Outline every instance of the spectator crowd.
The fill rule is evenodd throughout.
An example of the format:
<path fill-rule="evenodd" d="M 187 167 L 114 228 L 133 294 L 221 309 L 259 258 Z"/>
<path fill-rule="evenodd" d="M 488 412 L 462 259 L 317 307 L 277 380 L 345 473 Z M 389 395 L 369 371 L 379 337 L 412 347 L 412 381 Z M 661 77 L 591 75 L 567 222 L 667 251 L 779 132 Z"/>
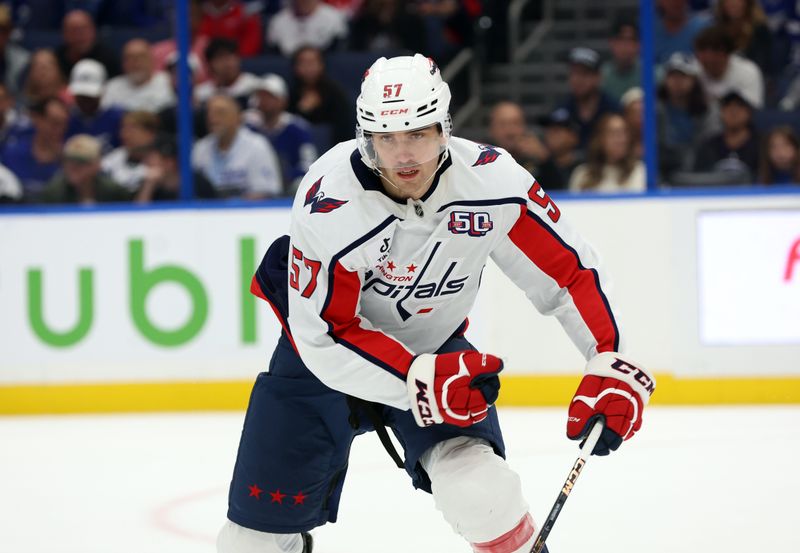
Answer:
<path fill-rule="evenodd" d="M 175 0 L 108 0 L 80 1 L 31 0 L 0 2 L 0 202 L 62 202 L 87 204 L 108 201 L 152 202 L 179 198 L 181 189 L 178 156 L 178 53 L 173 33 Z M 387 0 L 267 0 L 190 0 L 188 6 L 193 140 L 191 158 L 194 195 L 198 198 L 260 199 L 289 196 L 320 152 L 336 142 L 354 137 L 353 100 L 357 92 L 329 74 L 326 68 L 326 54 L 348 50 L 382 53 L 432 51 L 444 61 L 469 42 L 475 18 L 480 14 L 480 2 L 448 0 L 391 1 Z M 250 71 L 265 65 L 278 71 Z"/>
<path fill-rule="evenodd" d="M 680 0 L 656 0 L 655 66 L 657 87 L 655 129 L 659 160 L 657 182 L 663 186 L 704 186 L 745 184 L 776 185 L 800 184 L 800 150 L 798 146 L 800 91 L 800 10 L 797 3 L 768 0 L 718 0 L 711 2 Z M 549 115 L 529 124 L 521 106 L 505 100 L 491 109 L 485 140 L 509 150 L 550 190 L 613 192 L 643 192 L 646 180 L 642 131 L 644 96 L 641 86 L 640 44 L 637 14 L 621 12 L 609 30 L 608 59 L 603 60 L 599 52 L 578 45 L 568 52 L 568 93 Z"/>
<path fill-rule="evenodd" d="M 358 84 L 325 68 L 332 52 L 364 52 L 371 56 L 421 51 L 446 64 L 461 48 L 475 44 L 480 17 L 505 10 L 478 0 L 192 0 L 188 3 L 193 140 L 191 158 L 194 197 L 257 199 L 291 196 L 311 163 L 331 144 L 354 137 L 353 104 Z M 178 52 L 173 36 L 174 0 L 71 1 L 30 0 L 0 2 L 0 202 L 92 203 L 110 201 L 154 202 L 180 198 L 181 181 L 178 158 Z M 668 186 L 738 184 L 784 185 L 800 183 L 800 115 L 800 10 L 796 3 L 771 0 L 656 0 L 655 55 L 658 182 Z M 639 192 L 645 190 L 642 71 L 637 13 L 619 12 L 608 32 L 607 55 L 578 44 L 566 53 L 567 95 L 533 123 L 526 120 L 525 107 L 506 99 L 491 107 L 482 140 L 506 149 L 549 190 L 613 192 Z M 501 40 L 502 33 L 482 40 Z"/>

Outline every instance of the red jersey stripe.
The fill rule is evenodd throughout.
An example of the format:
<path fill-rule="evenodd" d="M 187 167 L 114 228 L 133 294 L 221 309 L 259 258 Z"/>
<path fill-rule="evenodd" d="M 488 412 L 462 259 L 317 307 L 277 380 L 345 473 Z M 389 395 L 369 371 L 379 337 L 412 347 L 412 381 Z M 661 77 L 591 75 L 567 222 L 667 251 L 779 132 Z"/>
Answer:
<path fill-rule="evenodd" d="M 256 276 L 254 276 L 251 281 L 250 292 L 254 295 L 266 301 L 279 321 L 289 340 L 296 353 L 298 351 L 288 326 L 288 322 L 285 321 L 279 310 L 275 306 L 266 296 L 261 289 Z"/>
<path fill-rule="evenodd" d="M 379 331 L 363 329 L 360 325 L 362 319 L 356 314 L 361 290 L 361 282 L 357 273 L 348 271 L 338 262 L 334 265 L 332 275 L 329 275 L 329 299 L 321 315 L 329 326 L 329 334 L 337 342 L 398 376 L 406 376 L 414 356 L 399 342 Z"/>
<path fill-rule="evenodd" d="M 522 206 L 520 217 L 512 228 L 508 235 L 514 244 L 536 265 L 557 282 L 561 288 L 567 288 L 580 315 L 597 343 L 596 352 L 617 351 L 619 346 L 619 335 L 617 326 L 606 297 L 600 286 L 597 272 L 593 269 L 584 267 L 576 251 L 562 240 L 550 227 L 531 212 Z"/>

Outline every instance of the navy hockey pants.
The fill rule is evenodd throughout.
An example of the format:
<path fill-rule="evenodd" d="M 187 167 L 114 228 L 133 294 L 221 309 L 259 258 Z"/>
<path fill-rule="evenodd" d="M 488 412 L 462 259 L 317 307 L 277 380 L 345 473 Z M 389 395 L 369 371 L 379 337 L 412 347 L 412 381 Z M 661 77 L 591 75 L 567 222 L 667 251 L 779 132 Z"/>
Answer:
<path fill-rule="evenodd" d="M 350 447 L 354 437 L 373 429 L 368 416 L 357 416 L 361 424 L 355 430 L 349 422 L 350 412 L 345 394 L 328 388 L 307 369 L 284 334 L 278 342 L 267 372 L 259 374 L 253 387 L 243 429 L 229 494 L 228 519 L 242 526 L 271 533 L 292 533 L 305 531 L 335 520 L 347 469 Z M 496 411 L 493 407 L 485 420 L 466 429 L 444 424 L 423 428 L 417 426 L 411 412 L 379 405 L 385 424 L 390 427 L 404 450 L 406 471 L 411 477 L 413 485 L 430 493 L 430 480 L 418 462 L 421 455 L 438 442 L 460 436 L 472 436 L 488 440 L 498 455 L 504 456 L 504 445 Z M 437 352 L 441 353 L 475 348 L 462 336 L 457 335 L 449 339 Z"/>

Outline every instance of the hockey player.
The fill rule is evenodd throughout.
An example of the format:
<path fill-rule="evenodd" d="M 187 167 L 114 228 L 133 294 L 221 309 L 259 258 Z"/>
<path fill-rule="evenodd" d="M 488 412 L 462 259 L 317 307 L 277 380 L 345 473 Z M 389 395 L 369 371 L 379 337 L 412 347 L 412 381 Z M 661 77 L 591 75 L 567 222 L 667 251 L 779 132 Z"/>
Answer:
<path fill-rule="evenodd" d="M 269 302 L 284 328 L 267 371 L 258 376 L 251 395 L 230 490 L 228 520 L 218 536 L 218 553 L 311 553 L 310 529 L 336 520 L 351 442 L 356 435 L 375 429 L 391 451 L 384 425 L 390 427 L 404 449 L 403 465 L 415 487 L 430 492 L 447 522 L 479 553 L 528 553 L 536 530 L 518 479 L 504 459 L 504 444 L 495 407 L 503 361 L 493 355 L 476 352 L 464 336 L 466 319 L 478 290 L 482 270 L 489 257 L 523 290 L 540 312 L 555 315 L 589 363 L 568 412 L 567 436 L 581 441 L 598 418 L 606 424 L 594 453 L 605 456 L 638 431 L 654 382 L 647 372 L 624 354 L 618 323 L 605 293 L 607 282 L 594 253 L 571 228 L 541 186 L 503 150 L 450 136 L 449 89 L 432 60 L 418 55 L 377 60 L 365 75 L 357 105 L 357 139 L 336 145 L 313 165 L 300 186 L 293 205 L 291 235 L 272 244 L 253 279 L 252 292 Z"/>

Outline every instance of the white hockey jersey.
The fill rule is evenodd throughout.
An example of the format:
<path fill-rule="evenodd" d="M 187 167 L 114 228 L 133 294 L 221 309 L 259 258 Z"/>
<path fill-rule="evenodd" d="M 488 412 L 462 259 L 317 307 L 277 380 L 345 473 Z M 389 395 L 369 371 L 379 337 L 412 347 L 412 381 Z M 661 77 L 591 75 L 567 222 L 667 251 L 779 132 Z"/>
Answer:
<path fill-rule="evenodd" d="M 598 267 L 597 256 L 564 221 L 560 211 L 536 181 L 506 151 L 452 137 L 448 157 L 435 176 L 429 191 L 419 200 L 396 201 L 386 194 L 377 176 L 362 163 L 355 140 L 339 144 L 314 163 L 300 185 L 293 205 L 289 259 L 288 325 L 294 345 L 307 367 L 326 385 L 350 395 L 408 410 L 405 376 L 416 354 L 436 351 L 466 320 L 478 292 L 482 271 L 489 257 L 522 289 L 540 313 L 555 315 L 587 360 L 602 351 L 621 351 L 619 328 L 604 291 L 607 280 Z"/>

